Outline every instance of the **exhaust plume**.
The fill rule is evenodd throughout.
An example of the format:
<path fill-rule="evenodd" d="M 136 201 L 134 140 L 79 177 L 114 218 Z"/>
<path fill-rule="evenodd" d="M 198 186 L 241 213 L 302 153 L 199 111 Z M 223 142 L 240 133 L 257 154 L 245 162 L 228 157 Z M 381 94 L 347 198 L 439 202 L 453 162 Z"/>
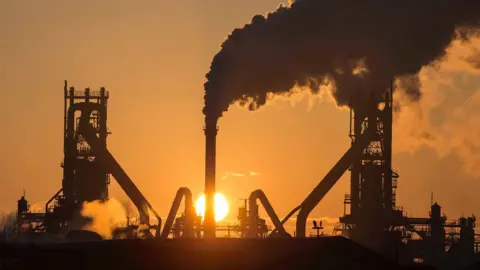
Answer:
<path fill-rule="evenodd" d="M 362 104 L 365 98 L 372 95 L 379 96 L 389 87 L 392 79 L 399 79 L 408 98 L 413 101 L 419 101 L 421 97 L 420 82 L 417 75 L 422 68 L 442 61 L 449 46 L 453 40 L 467 40 L 479 29 L 480 9 L 480 1 L 469 0 L 465 1 L 452 0 L 438 1 L 390 0 L 349 1 L 326 0 L 298 0 L 289 5 L 282 5 L 274 12 L 264 16 L 258 15 L 252 19 L 251 23 L 233 31 L 222 45 L 220 52 L 214 58 L 205 85 L 205 105 L 203 111 L 206 117 L 206 122 L 216 122 L 228 108 L 232 104 L 236 102 L 253 110 L 263 106 L 272 94 L 283 95 L 288 94 L 295 87 L 307 88 L 314 93 L 318 93 L 324 85 L 329 85 L 337 105 L 344 106 Z M 473 57 L 470 61 L 474 65 L 477 58 Z"/>

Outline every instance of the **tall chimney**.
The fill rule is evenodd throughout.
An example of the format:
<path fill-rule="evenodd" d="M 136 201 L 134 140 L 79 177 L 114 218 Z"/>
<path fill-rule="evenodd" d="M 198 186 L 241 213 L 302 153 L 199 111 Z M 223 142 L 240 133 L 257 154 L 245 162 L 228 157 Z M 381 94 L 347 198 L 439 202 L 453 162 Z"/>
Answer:
<path fill-rule="evenodd" d="M 215 218 L 215 208 L 214 204 L 215 194 L 215 187 L 216 145 L 216 137 L 218 129 L 216 120 L 209 120 L 207 117 L 206 124 L 204 130 L 206 138 L 206 159 L 205 182 L 205 205 L 204 230 L 204 238 L 215 238 L 216 223 Z"/>

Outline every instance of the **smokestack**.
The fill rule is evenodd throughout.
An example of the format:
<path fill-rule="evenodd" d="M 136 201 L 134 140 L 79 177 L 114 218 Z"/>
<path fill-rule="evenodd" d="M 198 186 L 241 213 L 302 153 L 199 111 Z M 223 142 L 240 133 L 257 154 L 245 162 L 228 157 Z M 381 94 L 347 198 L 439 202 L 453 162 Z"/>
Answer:
<path fill-rule="evenodd" d="M 214 238 L 215 236 L 216 223 L 215 218 L 215 209 L 214 205 L 215 193 L 216 149 L 216 137 L 218 130 L 217 123 L 217 119 L 206 118 L 204 130 L 206 138 L 206 142 L 205 185 L 205 205 L 204 228 L 204 238 Z"/>

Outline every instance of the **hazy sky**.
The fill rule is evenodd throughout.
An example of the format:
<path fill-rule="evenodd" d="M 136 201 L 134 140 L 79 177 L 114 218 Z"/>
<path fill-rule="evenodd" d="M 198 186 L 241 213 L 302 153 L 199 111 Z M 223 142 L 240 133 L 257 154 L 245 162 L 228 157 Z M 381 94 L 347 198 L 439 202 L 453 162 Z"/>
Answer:
<path fill-rule="evenodd" d="M 208 72 L 211 60 L 228 34 L 236 27 L 241 27 L 255 15 L 275 9 L 281 0 L 204 1 L 192 0 L 167 1 L 159 0 L 85 0 L 81 1 L 65 0 L 36 1 L 32 0 L 0 0 L 0 75 L 1 107 L 0 120 L 3 126 L 0 138 L 1 159 L 0 166 L 0 210 L 13 210 L 25 187 L 30 203 L 44 203 L 60 188 L 62 175 L 63 79 L 80 90 L 90 86 L 94 91 L 104 85 L 110 92 L 109 115 L 109 129 L 113 132 L 108 141 L 109 149 L 160 214 L 167 215 L 177 189 L 182 186 L 190 187 L 196 198 L 203 190 L 204 173 L 203 96 L 204 75 Z M 339 110 L 330 102 L 320 102 L 307 97 L 294 101 L 278 100 L 254 113 L 233 106 L 219 122 L 217 162 L 217 190 L 226 195 L 232 206 L 231 218 L 235 217 L 239 199 L 247 198 L 254 189 L 263 189 L 281 218 L 299 204 L 349 146 L 348 129 L 348 112 Z M 466 173 L 461 161 L 453 151 L 441 157 L 429 146 L 417 145 L 414 152 L 403 151 L 394 155 L 394 167 L 400 172 L 398 204 L 403 206 L 409 215 L 427 215 L 432 190 L 449 217 L 475 212 L 480 206 L 477 193 L 480 189 L 480 180 Z M 343 197 L 348 191 L 347 174 L 326 197 L 311 216 L 318 217 L 339 217 L 343 211 Z M 476 91 L 480 85 L 480 75 L 456 70 L 441 73 L 442 79 L 449 78 L 455 82 L 446 84 L 444 89 L 455 89 L 457 82 Z M 432 119 L 461 105 L 466 98 L 455 99 L 456 91 L 449 91 L 434 107 L 429 107 Z M 112 195 L 123 199 L 122 192 L 113 184 Z"/>

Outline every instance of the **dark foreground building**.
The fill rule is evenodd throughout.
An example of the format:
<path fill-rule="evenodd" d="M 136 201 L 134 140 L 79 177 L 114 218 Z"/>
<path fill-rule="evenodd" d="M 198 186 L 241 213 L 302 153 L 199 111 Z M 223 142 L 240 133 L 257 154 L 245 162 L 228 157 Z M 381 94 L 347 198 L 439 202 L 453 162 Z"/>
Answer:
<path fill-rule="evenodd" d="M 260 240 L 235 239 L 197 240 L 168 240 L 164 241 L 146 240 L 122 240 L 67 243 L 46 245 L 32 244 L 18 244 L 14 246 L 5 244 L 1 247 L 2 265 L 1 269 L 142 269 L 190 269 L 194 270 L 209 269 L 246 269 L 250 270 L 263 269 L 407 269 L 343 237 L 326 237 L 317 239 L 282 239 Z M 428 268 L 413 268 L 417 269 L 430 269 Z"/>

